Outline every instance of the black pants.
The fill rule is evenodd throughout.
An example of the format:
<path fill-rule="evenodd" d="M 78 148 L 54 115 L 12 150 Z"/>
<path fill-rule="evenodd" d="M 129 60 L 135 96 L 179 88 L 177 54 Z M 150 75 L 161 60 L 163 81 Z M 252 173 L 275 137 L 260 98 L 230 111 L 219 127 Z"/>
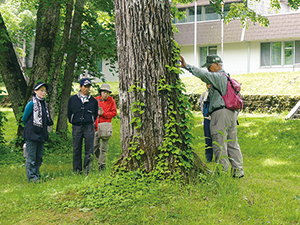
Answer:
<path fill-rule="evenodd" d="M 84 165 L 84 169 L 88 174 L 89 170 L 94 146 L 94 135 L 95 131 L 94 128 L 94 124 L 90 123 L 92 124 L 88 124 L 80 126 L 73 125 L 72 127 L 73 143 L 73 172 L 77 173 L 81 173 L 82 171 L 82 150 L 83 138 L 85 141 L 85 152 Z"/>

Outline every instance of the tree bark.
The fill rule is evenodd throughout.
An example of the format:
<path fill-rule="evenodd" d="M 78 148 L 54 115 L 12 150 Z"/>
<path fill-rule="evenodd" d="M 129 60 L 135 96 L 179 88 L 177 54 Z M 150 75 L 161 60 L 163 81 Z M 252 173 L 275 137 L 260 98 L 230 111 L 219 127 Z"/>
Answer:
<path fill-rule="evenodd" d="M 74 2 L 75 1 L 71 0 L 69 2 L 68 0 L 66 7 L 65 20 L 63 36 L 58 50 L 55 59 L 53 76 L 52 78 L 53 90 L 50 96 L 49 108 L 50 110 L 51 118 L 54 118 L 55 114 L 55 107 L 57 102 L 59 81 L 62 80 L 62 67 L 65 51 L 66 53 L 66 46 L 68 42 L 70 33 L 70 29 L 71 25 L 73 8 Z M 50 131 L 54 130 L 52 126 L 49 130 Z"/>
<path fill-rule="evenodd" d="M 37 80 L 41 80 L 46 82 L 49 75 L 51 62 L 57 34 L 59 24 L 60 12 L 60 3 L 55 0 L 40 0 L 37 15 L 36 36 L 35 41 L 34 56 L 30 79 L 28 84 L 28 88 L 25 100 L 26 101 L 30 98 L 34 85 Z"/>
<path fill-rule="evenodd" d="M 0 70 L 0 74 L 1 74 L 7 90 L 12 106 L 15 117 L 19 124 L 21 123 L 21 115 L 24 105 L 24 99 L 27 89 L 27 85 L 23 75 L 16 55 L 13 46 L 11 42 L 7 31 L 2 17 L 0 12 Z M 21 136 L 22 132 L 22 125 L 18 131 L 18 136 Z"/>
<path fill-rule="evenodd" d="M 72 25 L 70 39 L 69 38 L 67 57 L 64 75 L 63 87 L 61 95 L 61 99 L 58 117 L 57 127 L 56 131 L 60 134 L 67 130 L 67 108 L 68 100 L 70 96 L 72 87 L 72 82 L 74 78 L 74 72 L 77 55 L 79 51 L 80 40 L 81 34 L 81 28 L 82 16 L 83 12 L 84 0 L 77 0 L 75 4 L 75 8 Z"/>
<path fill-rule="evenodd" d="M 171 20 L 170 4 L 168 0 L 151 0 L 147 1 L 139 0 L 135 1 L 129 0 L 114 0 L 115 7 L 117 44 L 119 69 L 119 88 L 121 131 L 122 153 L 117 163 L 120 166 L 129 170 L 137 170 L 142 169 L 148 173 L 154 170 L 159 163 L 163 162 L 165 166 L 164 168 L 174 174 L 179 170 L 182 175 L 187 178 L 190 170 L 181 165 L 177 157 L 177 153 L 167 152 L 163 152 L 161 148 L 168 132 L 165 128 L 166 124 L 175 123 L 172 128 L 174 137 L 177 141 L 172 142 L 173 147 L 180 149 L 182 159 L 189 160 L 195 170 L 203 172 L 209 171 L 204 164 L 199 163 L 195 164 L 193 160 L 198 157 L 192 152 L 183 153 L 189 149 L 187 138 L 184 134 L 187 129 L 187 126 L 179 126 L 180 122 L 185 121 L 185 114 L 180 112 L 179 106 L 181 103 L 180 97 L 183 93 L 174 87 L 168 94 L 168 90 L 160 90 L 159 85 L 162 80 L 167 85 L 177 84 L 179 79 L 179 75 L 169 70 L 166 66 L 174 66 L 172 49 L 174 49 L 173 36 Z M 175 118 L 172 123 L 170 114 L 173 114 Z M 137 121 L 139 117 L 142 122 L 132 122 Z M 131 92 L 129 87 L 133 87 Z"/>

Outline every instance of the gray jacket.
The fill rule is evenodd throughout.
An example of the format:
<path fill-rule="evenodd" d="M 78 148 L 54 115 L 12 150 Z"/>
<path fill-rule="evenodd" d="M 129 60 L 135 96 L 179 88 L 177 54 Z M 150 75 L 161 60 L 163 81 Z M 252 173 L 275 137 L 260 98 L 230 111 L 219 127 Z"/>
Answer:
<path fill-rule="evenodd" d="M 198 68 L 194 66 L 187 64 L 185 68 L 191 73 L 195 76 L 199 78 L 204 82 L 212 85 L 210 89 L 209 90 L 209 113 L 213 112 L 215 110 L 220 108 L 225 107 L 225 103 L 218 91 L 217 92 L 216 88 L 220 91 L 222 95 L 226 94 L 227 90 L 227 77 L 223 74 L 222 73 L 222 72 L 226 72 L 222 69 L 217 72 L 208 72 L 206 69 L 202 68 Z"/>

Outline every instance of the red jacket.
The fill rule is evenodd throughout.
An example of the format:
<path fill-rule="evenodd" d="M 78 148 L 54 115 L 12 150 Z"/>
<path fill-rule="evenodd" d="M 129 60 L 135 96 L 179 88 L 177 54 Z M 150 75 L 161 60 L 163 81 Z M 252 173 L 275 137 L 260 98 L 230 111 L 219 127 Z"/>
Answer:
<path fill-rule="evenodd" d="M 98 96 L 94 98 L 98 101 L 99 108 L 102 107 L 103 111 L 103 113 L 100 117 L 99 114 L 95 122 L 95 130 L 98 130 L 98 123 L 109 122 L 111 122 L 112 118 L 116 116 L 117 114 L 117 110 L 115 101 L 110 95 L 105 102 L 101 98 L 101 96 Z"/>

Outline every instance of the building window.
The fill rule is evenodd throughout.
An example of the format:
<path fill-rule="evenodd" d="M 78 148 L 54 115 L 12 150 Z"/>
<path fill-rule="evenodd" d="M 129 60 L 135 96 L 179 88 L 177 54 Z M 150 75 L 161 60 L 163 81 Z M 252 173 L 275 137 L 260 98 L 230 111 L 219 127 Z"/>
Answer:
<path fill-rule="evenodd" d="M 288 41 L 290 42 L 284 42 L 284 61 L 285 59 L 284 64 L 286 65 L 290 65 L 294 64 L 294 42 L 292 41 Z"/>
<path fill-rule="evenodd" d="M 205 47 L 200 47 L 200 65 L 203 66 L 201 65 L 205 64 L 207 55 L 217 54 L 217 46 L 207 46 Z"/>
<path fill-rule="evenodd" d="M 177 23 L 185 23 L 186 21 L 186 19 L 184 15 L 180 20 L 177 20 Z M 177 10 L 180 12 L 186 12 L 186 8 L 182 8 Z"/>
<path fill-rule="evenodd" d="M 205 6 L 205 18 L 206 22 L 208 20 L 216 20 L 218 19 L 218 15 L 213 7 L 209 5 L 210 6 Z"/>
<path fill-rule="evenodd" d="M 296 63 L 300 63 L 300 41 L 288 41 L 286 42 L 273 42 L 261 43 L 261 65 L 262 67 L 267 66 L 271 67 L 272 66 L 277 66 L 292 65 Z"/>
<path fill-rule="evenodd" d="M 295 63 L 300 63 L 300 41 L 295 41 Z"/>
<path fill-rule="evenodd" d="M 189 8 L 188 13 L 188 22 L 194 22 L 195 15 L 195 11 L 193 7 L 191 8 Z"/>
<path fill-rule="evenodd" d="M 220 19 L 219 15 L 218 15 L 213 7 L 213 6 L 208 5 L 206 6 L 197 6 L 197 21 L 217 20 Z M 195 20 L 195 7 L 189 7 L 187 8 L 179 8 L 178 11 L 181 12 L 185 12 L 186 18 L 185 17 L 179 20 L 177 19 L 172 21 L 174 22 L 175 21 L 178 23 L 194 22 Z M 229 12 L 231 3 L 225 3 L 224 8 L 224 15 L 226 16 L 228 13 Z"/>
<path fill-rule="evenodd" d="M 272 65 L 281 65 L 281 42 L 274 42 L 276 43 L 272 43 Z"/>

